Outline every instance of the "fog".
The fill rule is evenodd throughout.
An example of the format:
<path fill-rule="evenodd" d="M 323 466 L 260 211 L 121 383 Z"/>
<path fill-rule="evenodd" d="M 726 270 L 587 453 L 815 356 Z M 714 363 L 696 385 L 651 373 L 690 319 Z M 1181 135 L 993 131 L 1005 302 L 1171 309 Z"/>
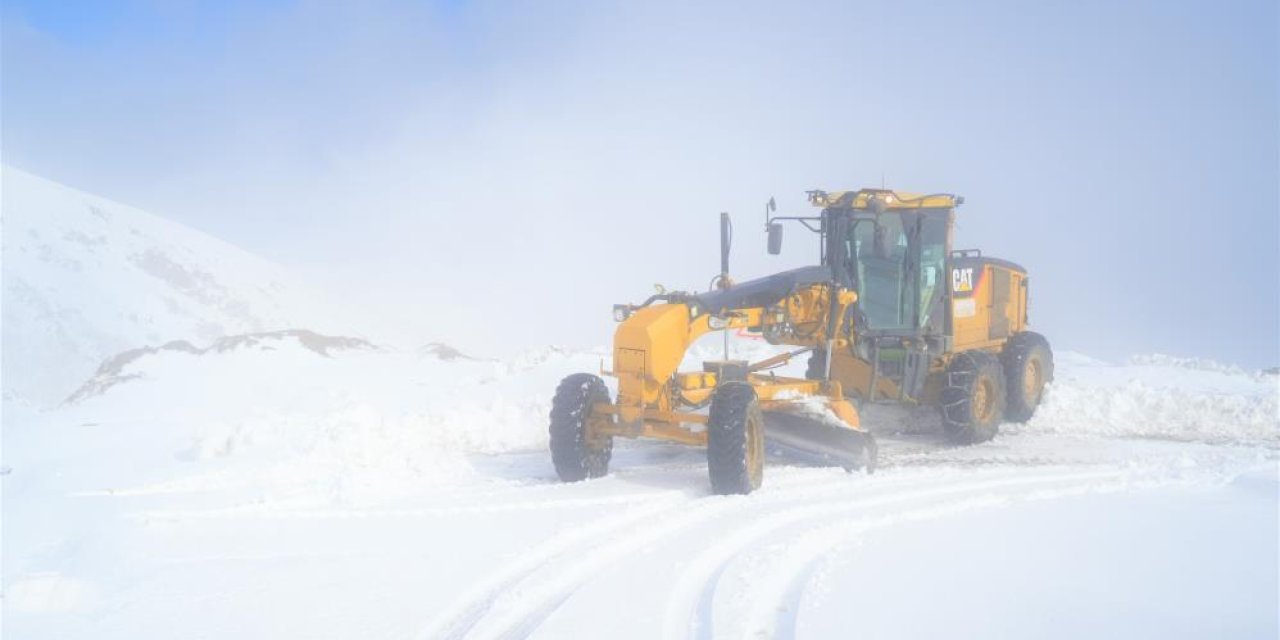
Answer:
<path fill-rule="evenodd" d="M 735 217 L 734 276 L 745 278 L 816 261 L 816 242 L 798 227 L 788 228 L 783 256 L 764 254 L 763 205 L 772 195 L 784 214 L 808 214 L 804 190 L 876 187 L 962 194 L 956 247 L 975 247 L 1026 266 L 1032 278 L 1032 324 L 1056 346 L 1110 358 L 1153 352 L 1212 358 L 1256 368 L 1280 365 L 1280 56 L 1277 3 L 1067 3 L 1049 8 L 997 2 L 940 8 L 927 3 L 666 4 L 440 2 L 292 3 L 136 2 L 98 9 L 91 24 L 74 9 L 14 0 L 3 8 L 3 162 L 179 220 L 306 274 L 381 323 L 375 330 L 405 340 L 441 340 L 481 354 L 552 343 L 586 347 L 609 341 L 611 303 L 643 300 L 657 284 L 701 290 L 718 269 L 717 213 Z"/>

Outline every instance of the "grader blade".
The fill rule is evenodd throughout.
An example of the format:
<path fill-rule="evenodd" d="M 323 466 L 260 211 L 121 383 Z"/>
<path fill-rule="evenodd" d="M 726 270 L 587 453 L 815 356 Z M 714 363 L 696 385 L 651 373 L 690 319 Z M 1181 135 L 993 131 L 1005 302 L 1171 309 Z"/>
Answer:
<path fill-rule="evenodd" d="M 765 434 L 768 441 L 817 457 L 825 463 L 843 467 L 848 471 L 861 470 L 873 472 L 876 464 L 877 448 L 874 438 L 870 433 L 836 423 L 829 417 L 799 410 L 777 409 L 765 412 Z"/>

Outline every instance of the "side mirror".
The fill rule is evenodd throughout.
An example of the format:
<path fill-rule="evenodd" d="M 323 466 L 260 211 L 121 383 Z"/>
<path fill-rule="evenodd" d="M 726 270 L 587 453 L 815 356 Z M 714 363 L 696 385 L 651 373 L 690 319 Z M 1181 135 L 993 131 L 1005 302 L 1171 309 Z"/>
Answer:
<path fill-rule="evenodd" d="M 768 239 L 767 243 L 768 247 L 768 253 L 771 255 L 777 255 L 781 252 L 783 236 L 783 226 L 779 223 L 769 223 L 767 227 Z"/>

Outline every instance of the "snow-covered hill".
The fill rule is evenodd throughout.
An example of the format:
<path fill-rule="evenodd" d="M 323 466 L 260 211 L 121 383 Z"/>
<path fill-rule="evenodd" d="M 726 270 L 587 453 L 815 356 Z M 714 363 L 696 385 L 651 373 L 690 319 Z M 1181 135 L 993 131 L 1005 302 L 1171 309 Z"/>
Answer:
<path fill-rule="evenodd" d="M 5 165 L 0 171 L 3 245 L 3 381 L 6 400 L 24 400 L 47 406 L 62 401 L 92 374 L 103 360 L 124 350 L 158 345 L 174 340 L 206 341 L 226 335 L 301 327 L 338 332 L 350 328 L 319 308 L 316 297 L 294 282 L 284 270 L 227 243 L 140 210 L 72 189 Z"/>

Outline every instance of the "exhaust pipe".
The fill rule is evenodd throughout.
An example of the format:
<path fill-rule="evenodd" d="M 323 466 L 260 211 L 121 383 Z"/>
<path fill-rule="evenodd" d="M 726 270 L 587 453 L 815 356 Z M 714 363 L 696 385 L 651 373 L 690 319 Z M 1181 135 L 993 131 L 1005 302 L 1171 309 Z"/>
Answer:
<path fill-rule="evenodd" d="M 730 286 L 729 269 L 729 257 L 732 240 L 732 223 L 729 214 L 723 211 L 720 215 L 720 265 L 719 288 L 725 289 Z"/>

